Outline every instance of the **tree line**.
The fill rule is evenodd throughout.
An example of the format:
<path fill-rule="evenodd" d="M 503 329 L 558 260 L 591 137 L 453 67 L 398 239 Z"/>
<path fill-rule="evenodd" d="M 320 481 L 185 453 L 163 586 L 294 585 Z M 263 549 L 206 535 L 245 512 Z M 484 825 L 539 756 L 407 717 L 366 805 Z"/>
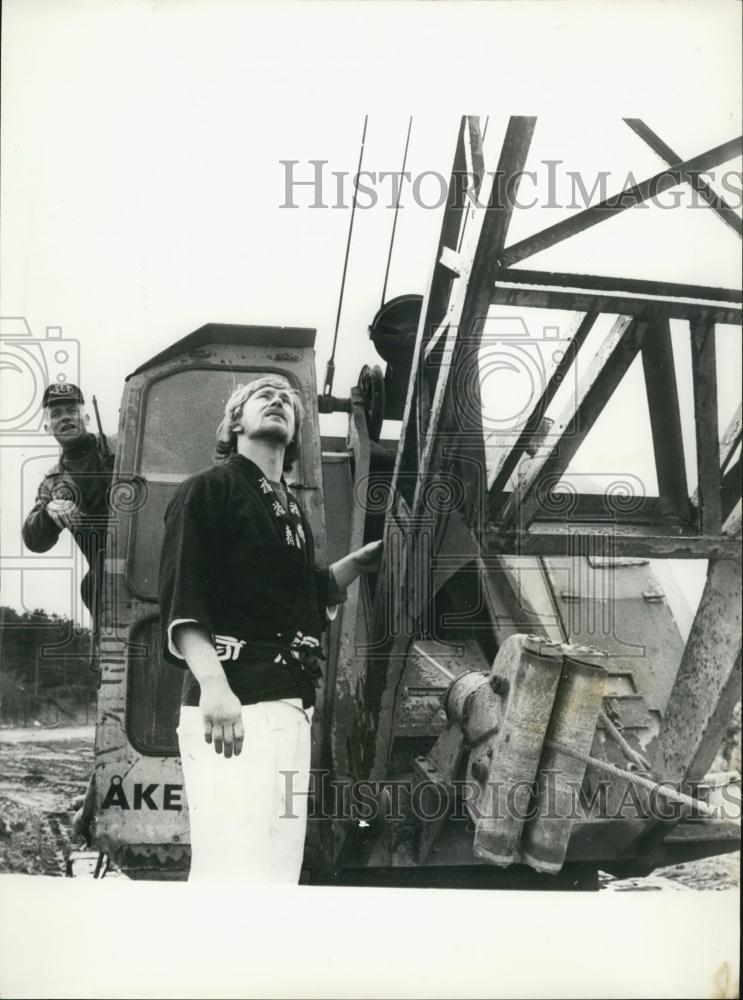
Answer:
<path fill-rule="evenodd" d="M 94 710 L 97 679 L 93 665 L 91 632 L 65 617 L 39 609 L 22 613 L 9 607 L 0 607 L 0 725 L 69 724 L 94 721 Z"/>

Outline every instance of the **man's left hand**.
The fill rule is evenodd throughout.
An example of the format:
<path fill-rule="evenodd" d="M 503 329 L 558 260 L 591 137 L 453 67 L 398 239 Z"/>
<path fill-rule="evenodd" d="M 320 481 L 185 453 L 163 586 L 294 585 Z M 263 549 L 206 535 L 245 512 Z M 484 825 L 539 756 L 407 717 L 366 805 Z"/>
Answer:
<path fill-rule="evenodd" d="M 383 544 L 381 540 L 369 543 L 332 564 L 330 568 L 337 587 L 342 591 L 346 590 L 351 583 L 358 578 L 360 574 L 376 571 L 380 566 Z"/>
<path fill-rule="evenodd" d="M 358 550 L 354 553 L 354 559 L 358 566 L 361 572 L 372 572 L 378 570 L 381 562 L 383 548 L 383 544 L 382 540 L 369 543 Z"/>

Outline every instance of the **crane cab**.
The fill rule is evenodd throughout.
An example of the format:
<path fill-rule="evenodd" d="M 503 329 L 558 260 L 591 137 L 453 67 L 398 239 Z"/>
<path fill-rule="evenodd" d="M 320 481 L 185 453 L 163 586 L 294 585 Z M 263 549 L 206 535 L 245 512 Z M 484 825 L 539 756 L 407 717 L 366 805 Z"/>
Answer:
<path fill-rule="evenodd" d="M 271 372 L 285 376 L 302 395 L 307 415 L 300 433 L 300 453 L 288 479 L 313 529 L 318 565 L 327 560 L 314 354 L 315 330 L 301 328 L 246 326 L 209 323 L 143 364 L 126 381 L 121 409 L 100 622 L 98 658 L 100 677 L 96 738 L 94 843 L 132 877 L 183 878 L 189 867 L 189 826 L 176 734 L 184 670 L 164 662 L 159 650 L 158 569 L 166 506 L 181 482 L 214 461 L 215 431 L 234 386 Z"/>

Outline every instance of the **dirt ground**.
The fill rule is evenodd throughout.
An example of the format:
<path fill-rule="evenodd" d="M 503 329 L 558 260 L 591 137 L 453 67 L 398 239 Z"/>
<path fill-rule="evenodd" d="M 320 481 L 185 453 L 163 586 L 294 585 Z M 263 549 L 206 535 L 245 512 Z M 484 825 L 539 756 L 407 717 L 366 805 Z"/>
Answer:
<path fill-rule="evenodd" d="M 16 729 L 0 731 L 0 873 L 64 875 L 66 855 L 82 846 L 82 842 L 73 832 L 70 825 L 72 814 L 70 807 L 73 797 L 84 792 L 93 767 L 93 727 L 54 729 Z"/>
<path fill-rule="evenodd" d="M 68 854 L 85 846 L 71 829 L 71 801 L 84 791 L 93 767 L 93 727 L 0 729 L 0 873 L 64 875 Z M 613 891 L 682 890 L 702 890 L 731 888 L 739 885 L 740 858 L 737 852 L 695 862 L 659 869 L 646 878 L 617 880 L 601 874 L 600 888 Z"/>

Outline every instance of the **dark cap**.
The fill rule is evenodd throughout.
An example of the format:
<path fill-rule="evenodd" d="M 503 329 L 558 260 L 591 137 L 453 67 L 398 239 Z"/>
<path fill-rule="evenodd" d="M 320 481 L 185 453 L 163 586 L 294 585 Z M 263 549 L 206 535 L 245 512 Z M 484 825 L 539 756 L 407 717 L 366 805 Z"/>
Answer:
<path fill-rule="evenodd" d="M 84 398 L 80 389 L 72 383 L 55 383 L 48 386 L 45 391 L 43 396 L 42 405 L 45 408 L 55 403 L 65 403 L 72 402 L 80 405 L 84 405 Z"/>

